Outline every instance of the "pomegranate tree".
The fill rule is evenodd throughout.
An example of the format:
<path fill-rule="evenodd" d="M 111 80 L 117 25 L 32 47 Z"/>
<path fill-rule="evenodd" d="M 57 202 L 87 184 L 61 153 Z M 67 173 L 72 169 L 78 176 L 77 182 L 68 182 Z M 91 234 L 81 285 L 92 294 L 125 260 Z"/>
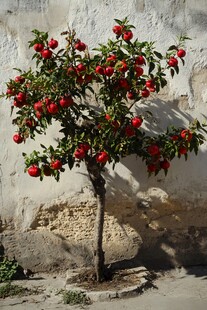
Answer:
<path fill-rule="evenodd" d="M 142 159 L 149 174 L 158 174 L 161 170 L 166 174 L 173 158 L 183 156 L 187 159 L 188 153 L 193 151 L 197 154 L 199 145 L 203 143 L 204 137 L 199 131 L 202 127 L 196 120 L 187 128 L 168 127 L 165 133 L 147 135 L 144 128 L 145 116 L 141 114 L 136 115 L 134 107 L 156 93 L 167 84 L 166 74 L 169 70 L 172 77 L 179 72 L 180 65 L 184 63 L 186 52 L 184 44 L 187 37 L 180 37 L 176 45 L 170 46 L 164 55 L 156 50 L 153 42 L 140 42 L 136 37 L 136 33 L 133 26 L 129 24 L 127 19 L 115 21 L 112 34 L 114 38 L 108 40 L 107 44 L 100 44 L 91 55 L 88 46 L 77 37 L 74 30 L 65 31 L 61 35 L 65 36 L 67 46 L 59 48 L 59 43 L 56 38 L 49 38 L 48 33 L 33 30 L 34 38 L 28 45 L 35 51 L 32 59 L 36 60 L 36 70 L 19 71 L 18 75 L 7 82 L 7 91 L 3 95 L 12 102 L 12 107 L 16 112 L 13 122 L 17 128 L 16 132 L 13 137 L 14 142 L 19 144 L 24 143 L 30 138 L 35 139 L 36 135 L 45 134 L 47 128 L 57 121 L 61 127 L 57 147 L 41 145 L 43 152 L 35 151 L 28 155 L 24 154 L 26 167 L 25 171 L 29 176 L 42 179 L 46 177 L 53 177 L 58 181 L 66 166 L 72 169 L 75 164 L 84 161 L 97 198 L 97 213 L 95 226 L 94 255 L 94 264 L 98 282 L 104 280 L 104 253 L 102 247 L 102 241 L 104 218 L 105 194 L 105 180 L 102 174 L 105 165 L 110 163 L 115 164 L 128 155 L 135 154 Z M 90 93 L 95 94 L 96 104 L 88 102 L 86 94 Z"/>

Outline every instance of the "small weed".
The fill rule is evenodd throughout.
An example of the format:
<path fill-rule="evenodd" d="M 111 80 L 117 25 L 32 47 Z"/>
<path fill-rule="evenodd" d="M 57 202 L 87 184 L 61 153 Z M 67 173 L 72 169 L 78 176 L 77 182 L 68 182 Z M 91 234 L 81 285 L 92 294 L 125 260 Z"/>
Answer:
<path fill-rule="evenodd" d="M 63 296 L 63 300 L 64 304 L 76 305 L 79 304 L 83 305 L 87 305 L 91 304 L 90 298 L 86 296 L 83 292 L 71 291 L 64 291 L 62 292 Z"/>
<path fill-rule="evenodd" d="M 26 289 L 22 287 L 17 285 L 12 285 L 11 283 L 7 283 L 1 286 L 0 287 L 0 298 L 4 298 L 10 296 L 20 296 L 24 295 Z"/>
<path fill-rule="evenodd" d="M 9 297 L 16 296 L 20 296 L 18 297 L 29 295 L 35 294 L 39 294 L 41 292 L 37 289 L 33 290 L 17 285 L 14 285 L 9 282 L 1 286 L 0 287 L 0 298 L 5 298 L 11 296 Z"/>
<path fill-rule="evenodd" d="M 17 272 L 18 264 L 17 262 L 11 261 L 6 257 L 0 257 L 0 282 L 3 282 L 10 281 L 16 273 Z"/>

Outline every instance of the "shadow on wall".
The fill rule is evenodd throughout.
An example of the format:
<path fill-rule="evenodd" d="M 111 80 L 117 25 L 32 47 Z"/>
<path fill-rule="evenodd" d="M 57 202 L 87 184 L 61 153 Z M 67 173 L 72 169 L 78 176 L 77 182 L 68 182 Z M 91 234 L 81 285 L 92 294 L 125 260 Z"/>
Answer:
<path fill-rule="evenodd" d="M 130 227 L 135 231 L 142 245 L 137 244 L 137 252 L 132 259 L 126 259 L 120 260 L 113 266 L 131 267 L 140 264 L 140 260 L 145 265 L 153 267 L 166 268 L 174 266 L 207 264 L 207 208 L 205 207 L 207 199 L 205 192 L 199 185 L 201 180 L 198 181 L 200 169 L 206 175 L 201 163 L 207 152 L 203 152 L 197 157 L 190 153 L 188 162 L 184 162 L 184 158 L 179 160 L 174 159 L 174 171 L 169 171 L 166 178 L 162 172 L 156 177 L 152 177 L 148 178 L 145 165 L 141 160 L 137 160 L 132 156 L 125 158 L 121 162 L 125 169 L 129 170 L 131 175 L 128 180 L 118 166 L 114 172 L 108 171 L 105 175 L 107 182 L 107 215 L 115 218 L 121 227 Z M 149 120 L 146 124 L 146 128 L 148 132 L 160 132 L 163 124 L 175 124 L 181 127 L 187 126 L 188 122 L 194 120 L 189 114 L 178 110 L 177 106 L 179 102 L 163 101 L 158 99 L 149 103 L 155 110 L 159 119 L 165 120 L 161 124 Z M 126 233 L 129 242 L 133 242 Z M 133 250 L 136 245 L 132 245 Z M 125 245 L 121 246 L 124 250 Z M 203 186 L 205 189 L 205 180 Z M 182 173 L 180 169 L 184 169 Z"/>
<path fill-rule="evenodd" d="M 60 234 L 55 234 L 45 229 L 40 231 L 36 230 L 36 231 L 33 230 L 25 232 L 17 232 L 14 234 L 8 231 L 0 236 L 0 254 L 8 256 L 10 260 L 16 257 L 17 263 L 25 269 L 29 268 L 34 272 L 62 271 L 67 269 L 71 269 L 83 266 L 90 266 L 92 259 L 92 254 L 85 243 L 77 243 L 70 242 Z"/>
<path fill-rule="evenodd" d="M 139 191 L 145 194 L 141 197 L 136 197 L 135 193 L 131 190 L 121 189 L 126 187 L 126 180 L 116 173 L 114 177 L 107 176 L 107 186 L 112 189 L 107 204 L 106 211 L 107 215 L 115 218 L 123 229 L 129 226 L 138 236 L 139 243 L 128 246 L 129 251 L 136 247 L 137 252 L 132 259 L 125 259 L 118 261 L 116 265 L 120 267 L 133 267 L 140 264 L 140 260 L 145 266 L 152 267 L 167 268 L 177 266 L 203 265 L 207 264 L 207 258 L 206 254 L 207 248 L 207 209 L 205 208 L 206 200 L 203 206 L 196 206 L 193 200 L 191 207 L 186 206 L 186 201 L 177 199 L 175 200 L 168 199 L 167 191 L 165 187 L 165 183 L 161 184 L 156 180 L 149 180 L 149 187 L 140 185 Z M 131 244 L 135 241 L 126 233 L 125 237 Z M 120 243 L 118 248 L 124 250 L 125 246 L 123 241 L 122 247 Z M 116 241 L 122 243 L 122 238 Z M 119 188 L 113 186 L 118 183 Z M 125 256 L 129 256 L 129 253 L 124 253 Z M 188 197 L 189 201 L 192 198 Z"/>
<path fill-rule="evenodd" d="M 200 0 L 195 2 L 189 1 L 174 1 L 166 2 L 166 4 L 161 1 L 151 1 L 151 5 L 157 15 L 157 17 L 164 25 L 164 27 L 170 30 L 170 32 L 178 33 L 182 33 L 185 31 L 188 33 L 192 29 L 196 30 L 200 32 L 205 31 L 206 33 L 207 19 L 206 4 L 204 0 Z M 182 19 L 182 23 L 180 22 Z M 185 24 L 185 28 L 183 27 Z"/>
<path fill-rule="evenodd" d="M 135 110 L 136 114 L 140 114 L 144 113 L 145 120 L 144 121 L 144 126 L 146 130 L 146 134 L 152 135 L 152 133 L 161 133 L 166 131 L 167 127 L 173 125 L 179 127 L 185 127 L 189 125 L 189 123 L 193 121 L 193 117 L 180 109 L 178 108 L 181 104 L 183 109 L 188 107 L 188 100 L 187 96 L 182 96 L 180 100 L 163 100 L 161 96 L 161 98 L 156 98 L 146 101 L 143 105 L 142 103 L 138 103 Z M 152 114 L 152 117 L 148 112 L 149 110 Z"/>

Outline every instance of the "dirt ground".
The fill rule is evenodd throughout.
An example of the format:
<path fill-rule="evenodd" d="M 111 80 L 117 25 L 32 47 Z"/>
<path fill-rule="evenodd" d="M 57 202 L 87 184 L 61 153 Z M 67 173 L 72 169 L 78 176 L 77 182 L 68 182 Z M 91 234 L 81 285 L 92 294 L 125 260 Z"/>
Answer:
<path fill-rule="evenodd" d="M 95 302 L 91 305 L 85 306 L 86 309 L 91 310 L 174 310 L 207 310 L 207 266 L 205 267 L 197 267 L 174 269 L 166 272 L 153 281 L 154 287 L 145 291 L 142 295 L 125 299 L 115 299 L 111 301 L 99 302 Z M 65 275 L 50 275 L 40 274 L 28 280 L 15 281 L 15 284 L 23 285 L 28 288 L 38 288 L 42 290 L 42 294 L 19 297 L 0 299 L 0 308 L 4 310 L 30 310 L 81 309 L 84 307 L 80 306 L 74 306 L 64 305 L 62 301 L 62 295 L 60 294 L 60 290 L 65 288 Z"/>

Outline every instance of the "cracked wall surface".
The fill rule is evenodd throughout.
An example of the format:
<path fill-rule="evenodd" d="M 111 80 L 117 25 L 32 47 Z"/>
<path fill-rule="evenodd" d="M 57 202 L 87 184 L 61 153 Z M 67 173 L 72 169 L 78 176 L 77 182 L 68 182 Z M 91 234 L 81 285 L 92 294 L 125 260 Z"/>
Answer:
<path fill-rule="evenodd" d="M 0 71 L 0 89 L 5 92 L 4 82 L 17 75 L 12 69 L 18 67 L 25 69 L 32 65 L 32 50 L 27 48 L 27 43 L 32 37 L 31 30 L 35 28 L 49 32 L 50 37 L 56 38 L 63 44 L 60 33 L 69 26 L 75 28 L 81 39 L 88 44 L 90 50 L 113 35 L 111 30 L 114 24 L 113 19 L 127 16 L 136 28 L 135 32 L 139 39 L 156 41 L 157 49 L 163 51 L 174 42 L 177 35 L 186 34 L 192 39 L 186 42 L 187 49 L 186 66 L 180 68 L 180 75 L 172 80 L 169 76 L 169 84 L 157 97 L 153 97 L 141 106 L 144 111 L 150 109 L 153 113 L 153 118 L 146 120 L 145 125 L 147 132 L 160 132 L 171 124 L 186 126 L 193 118 L 197 118 L 202 122 L 206 117 L 207 89 L 207 50 L 206 43 L 207 39 L 206 26 L 207 8 L 205 0 L 166 1 L 141 0 L 123 1 L 100 0 L 94 1 L 56 0 L 15 0 L 1 0 L 0 11 Z M 104 248 L 107 262 L 132 259 L 143 260 L 148 263 L 175 265 L 206 263 L 207 241 L 207 183 L 206 142 L 197 157 L 192 153 L 187 162 L 183 159 L 173 161 L 171 168 L 166 178 L 162 173 L 154 178 L 148 178 L 145 167 L 141 161 L 132 156 L 123 160 L 114 170 L 108 165 L 104 174 L 107 184 L 107 201 L 104 232 Z M 0 239 L 8 255 L 17 257 L 23 265 L 38 270 L 72 267 L 90 264 L 92 259 L 93 231 L 96 208 L 96 202 L 85 166 L 63 173 L 59 184 L 49 178 L 40 183 L 23 173 L 24 167 L 22 152 L 28 153 L 35 149 L 39 149 L 39 142 L 48 145 L 53 142 L 58 130 L 55 126 L 48 131 L 48 135 L 20 146 L 13 144 L 12 137 L 15 130 L 11 123 L 9 103 L 1 99 L 0 112 L 0 147 Z"/>

